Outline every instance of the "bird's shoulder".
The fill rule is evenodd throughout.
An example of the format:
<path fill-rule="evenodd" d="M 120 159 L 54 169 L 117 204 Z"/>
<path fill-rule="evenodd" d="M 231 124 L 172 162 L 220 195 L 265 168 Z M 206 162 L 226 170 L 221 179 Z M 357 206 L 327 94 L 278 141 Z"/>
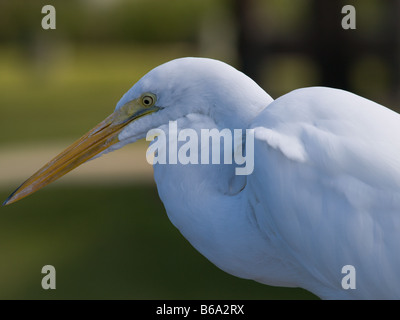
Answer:
<path fill-rule="evenodd" d="M 391 181 L 400 186 L 400 124 L 400 114 L 372 101 L 343 90 L 320 87 L 314 87 L 295 90 L 275 100 L 254 119 L 251 126 L 255 131 L 256 146 L 260 149 L 260 153 L 273 150 L 286 159 L 311 166 L 335 174 L 347 173 L 370 184 L 386 181 Z"/>

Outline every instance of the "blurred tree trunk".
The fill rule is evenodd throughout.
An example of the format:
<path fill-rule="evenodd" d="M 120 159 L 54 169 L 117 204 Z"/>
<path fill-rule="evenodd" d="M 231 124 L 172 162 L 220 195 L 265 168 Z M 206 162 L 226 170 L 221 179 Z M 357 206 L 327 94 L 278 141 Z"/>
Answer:
<path fill-rule="evenodd" d="M 328 1 L 312 0 L 312 12 L 311 16 L 313 20 L 311 26 L 312 26 L 311 35 L 311 54 L 315 62 L 318 66 L 320 74 L 320 82 L 325 86 L 339 88 L 347 90 L 351 90 L 349 82 L 350 70 L 356 51 L 353 47 L 355 30 L 344 30 L 341 26 L 341 21 L 344 15 L 340 12 L 345 4 L 341 1 Z"/>
<path fill-rule="evenodd" d="M 258 71 L 264 56 L 268 53 L 262 50 L 262 44 L 258 43 L 264 39 L 259 39 L 254 17 L 252 15 L 254 4 L 254 0 L 234 0 L 234 12 L 236 17 L 238 34 L 237 39 L 237 46 L 239 68 L 246 74 L 256 81 L 259 80 L 260 75 Z"/>

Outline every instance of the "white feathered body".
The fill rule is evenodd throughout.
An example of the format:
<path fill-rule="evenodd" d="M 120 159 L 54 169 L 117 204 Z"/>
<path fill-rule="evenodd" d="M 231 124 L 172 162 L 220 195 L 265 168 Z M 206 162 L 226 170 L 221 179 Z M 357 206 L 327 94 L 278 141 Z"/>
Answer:
<path fill-rule="evenodd" d="M 312 283 L 298 279 L 300 285 L 325 298 L 400 298 L 400 207 L 400 115 L 371 101 L 344 91 L 327 88 L 308 88 L 294 91 L 276 100 L 258 116 L 252 125 L 256 130 L 256 155 L 255 174 L 249 177 L 248 184 L 260 201 L 261 207 L 256 216 L 268 217 L 260 228 L 267 226 L 281 237 L 282 250 L 287 250 L 302 270 L 317 281 Z M 341 281 L 344 276 L 341 272 L 344 265 L 353 265 L 356 272 L 356 289 L 342 289 Z"/>
<path fill-rule="evenodd" d="M 211 261 L 224 270 L 237 276 L 256 280 L 265 284 L 306 288 L 323 298 L 400 298 L 400 211 L 400 116 L 386 108 L 368 100 L 344 91 L 327 88 L 307 88 L 294 91 L 272 102 L 249 123 L 248 128 L 255 128 L 255 171 L 247 177 L 234 175 L 234 165 L 155 165 L 155 176 L 160 196 L 173 223 L 192 244 Z M 224 129 L 206 115 L 191 114 L 178 120 L 179 129 L 189 128 L 196 129 L 200 137 L 200 130 L 206 128 Z M 344 265 L 353 265 L 356 272 L 356 289 L 343 289 L 342 284 Z"/>

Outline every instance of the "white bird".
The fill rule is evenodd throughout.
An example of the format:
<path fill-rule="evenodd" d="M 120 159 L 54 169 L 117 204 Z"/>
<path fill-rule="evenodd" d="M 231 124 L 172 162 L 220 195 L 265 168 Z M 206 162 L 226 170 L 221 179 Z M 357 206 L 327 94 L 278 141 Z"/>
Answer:
<path fill-rule="evenodd" d="M 152 70 L 136 83 L 119 101 L 113 114 L 47 164 L 19 187 L 3 204 L 10 204 L 34 192 L 90 159 L 145 137 L 151 128 L 166 128 L 170 121 L 177 121 L 178 129 L 192 128 L 199 134 L 202 128 L 231 129 L 254 129 L 254 171 L 248 175 L 235 175 L 235 164 L 154 164 L 154 175 L 159 194 L 170 220 L 197 250 L 221 269 L 236 276 L 275 286 L 302 287 L 325 299 L 400 299 L 400 115 L 374 102 L 342 90 L 320 87 L 298 89 L 274 100 L 250 78 L 225 63 L 206 58 L 183 58 L 168 62 Z M 342 269 L 349 265 L 353 269 Z"/>

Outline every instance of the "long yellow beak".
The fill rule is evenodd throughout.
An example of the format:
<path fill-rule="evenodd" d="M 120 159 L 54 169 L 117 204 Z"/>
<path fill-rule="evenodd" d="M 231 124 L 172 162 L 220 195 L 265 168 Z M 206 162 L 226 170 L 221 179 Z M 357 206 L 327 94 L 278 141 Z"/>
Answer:
<path fill-rule="evenodd" d="M 50 161 L 34 174 L 12 193 L 3 204 L 3 206 L 11 204 L 35 192 L 61 177 L 114 144 L 119 142 L 118 135 L 127 124 L 147 114 L 157 111 L 157 107 L 148 108 L 141 106 L 135 99 L 122 107 L 104 120 Z"/>

